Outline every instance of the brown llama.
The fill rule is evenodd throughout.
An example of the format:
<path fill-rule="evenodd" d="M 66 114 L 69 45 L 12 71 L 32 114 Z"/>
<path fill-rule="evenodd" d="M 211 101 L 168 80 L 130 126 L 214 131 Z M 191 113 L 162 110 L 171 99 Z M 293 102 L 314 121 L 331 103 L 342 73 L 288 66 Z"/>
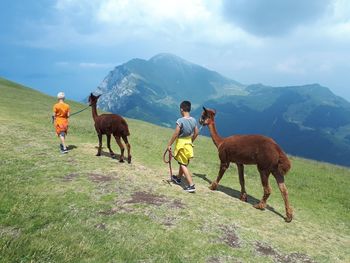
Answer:
<path fill-rule="evenodd" d="M 99 147 L 96 156 L 101 156 L 102 140 L 102 135 L 106 134 L 107 138 L 107 146 L 109 150 L 111 157 L 114 157 L 115 155 L 110 146 L 111 135 L 113 135 L 117 143 L 120 148 L 121 152 L 119 161 L 124 163 L 124 151 L 125 147 L 121 141 L 121 137 L 126 145 L 128 153 L 128 163 L 131 163 L 131 158 L 130 151 L 131 147 L 128 141 L 127 135 L 128 136 L 130 135 L 127 123 L 122 117 L 116 114 L 106 114 L 98 115 L 96 107 L 98 99 L 101 95 L 95 96 L 91 93 L 89 97 L 89 103 L 92 108 L 92 116 L 95 123 L 95 128 L 98 135 L 99 143 Z"/>
<path fill-rule="evenodd" d="M 261 210 L 265 209 L 267 200 L 271 193 L 271 188 L 268 181 L 270 173 L 272 173 L 276 180 L 284 200 L 286 213 L 285 222 L 291 222 L 293 217 L 293 212 L 288 200 L 288 191 L 284 181 L 284 176 L 291 167 L 290 161 L 280 147 L 270 138 L 259 135 L 236 135 L 225 138 L 221 138 L 217 132 L 214 119 L 216 112 L 215 110 L 207 109 L 203 107 L 204 110 L 199 120 L 200 125 L 208 126 L 212 139 L 218 150 L 220 162 L 220 168 L 219 173 L 215 181 L 213 181 L 210 187 L 211 190 L 216 190 L 220 181 L 231 162 L 236 163 L 238 169 L 239 179 L 241 187 L 241 191 L 240 200 L 247 201 L 247 194 L 245 189 L 244 172 L 244 164 L 256 164 L 261 178 L 261 182 L 263 186 L 264 194 L 260 202 L 253 207 Z"/>

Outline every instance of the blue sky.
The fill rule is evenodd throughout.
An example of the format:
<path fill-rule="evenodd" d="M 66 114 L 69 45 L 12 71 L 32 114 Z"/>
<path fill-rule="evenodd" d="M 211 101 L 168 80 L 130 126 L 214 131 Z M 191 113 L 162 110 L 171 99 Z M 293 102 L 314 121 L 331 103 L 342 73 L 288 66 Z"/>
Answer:
<path fill-rule="evenodd" d="M 350 0 L 215 0 L 39 0 L 1 0 L 0 5 L 2 12 L 0 19 L 0 76 L 10 79 L 52 95 L 63 89 L 71 99 L 80 100 L 97 87 L 110 70 L 116 66 L 136 57 L 146 59 L 163 52 L 172 53 L 190 61 L 206 67 L 244 84 L 261 83 L 274 86 L 285 86 L 318 83 L 329 88 L 336 94 L 350 100 Z"/>

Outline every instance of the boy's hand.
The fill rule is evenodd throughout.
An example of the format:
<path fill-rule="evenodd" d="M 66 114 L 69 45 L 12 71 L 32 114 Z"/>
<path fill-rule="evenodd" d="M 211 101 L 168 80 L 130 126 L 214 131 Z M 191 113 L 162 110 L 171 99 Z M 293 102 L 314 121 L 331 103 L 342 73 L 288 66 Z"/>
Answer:
<path fill-rule="evenodd" d="M 171 152 L 172 148 L 171 149 L 171 145 L 167 147 L 167 150 Z"/>

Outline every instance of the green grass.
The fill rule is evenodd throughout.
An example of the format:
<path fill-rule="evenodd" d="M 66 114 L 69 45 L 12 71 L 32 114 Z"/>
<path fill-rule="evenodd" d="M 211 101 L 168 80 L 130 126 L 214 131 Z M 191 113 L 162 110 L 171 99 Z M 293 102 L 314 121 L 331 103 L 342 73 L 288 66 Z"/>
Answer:
<path fill-rule="evenodd" d="M 173 131 L 136 120 L 128 119 L 131 133 L 130 140 L 132 147 L 133 161 L 131 165 L 121 163 L 107 156 L 95 157 L 97 141 L 90 110 L 71 118 L 68 142 L 73 148 L 66 156 L 58 153 L 58 141 L 49 118 L 56 99 L 0 78 L 0 188 L 0 262 L 350 262 L 350 209 L 349 196 L 350 170 L 342 167 L 292 157 L 292 169 L 286 178 L 291 203 L 295 211 L 295 217 L 291 224 L 285 223 L 280 214 L 284 215 L 284 204 L 275 182 L 270 179 L 273 191 L 268 203 L 274 210 L 257 211 L 251 205 L 263 195 L 257 169 L 253 166 L 246 167 L 246 185 L 250 200 L 247 204 L 237 200 L 237 194 L 240 189 L 235 166 L 231 165 L 223 179 L 218 191 L 213 192 L 208 189 L 209 181 L 216 177 L 219 164 L 216 150 L 210 138 L 200 136 L 196 142 L 194 159 L 190 166 L 197 189 L 196 194 L 188 194 L 179 187 L 162 181 L 168 178 L 168 168 L 162 161 L 162 154 Z M 68 100 L 73 113 L 85 106 Z M 118 153 L 118 149 L 114 141 L 111 147 Z"/>

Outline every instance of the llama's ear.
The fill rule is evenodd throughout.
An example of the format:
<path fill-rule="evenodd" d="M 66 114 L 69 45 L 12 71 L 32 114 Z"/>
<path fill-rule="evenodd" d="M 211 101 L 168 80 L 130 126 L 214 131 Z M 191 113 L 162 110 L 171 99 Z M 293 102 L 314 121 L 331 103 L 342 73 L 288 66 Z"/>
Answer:
<path fill-rule="evenodd" d="M 93 95 L 92 91 L 90 94 L 91 98 Z"/>
<path fill-rule="evenodd" d="M 97 96 L 97 100 L 101 95 L 101 94 Z"/>
<path fill-rule="evenodd" d="M 217 109 L 213 109 L 214 115 L 215 115 L 217 111 L 215 110 Z"/>
<path fill-rule="evenodd" d="M 207 113 L 207 109 L 203 106 L 203 109 L 205 113 Z"/>

